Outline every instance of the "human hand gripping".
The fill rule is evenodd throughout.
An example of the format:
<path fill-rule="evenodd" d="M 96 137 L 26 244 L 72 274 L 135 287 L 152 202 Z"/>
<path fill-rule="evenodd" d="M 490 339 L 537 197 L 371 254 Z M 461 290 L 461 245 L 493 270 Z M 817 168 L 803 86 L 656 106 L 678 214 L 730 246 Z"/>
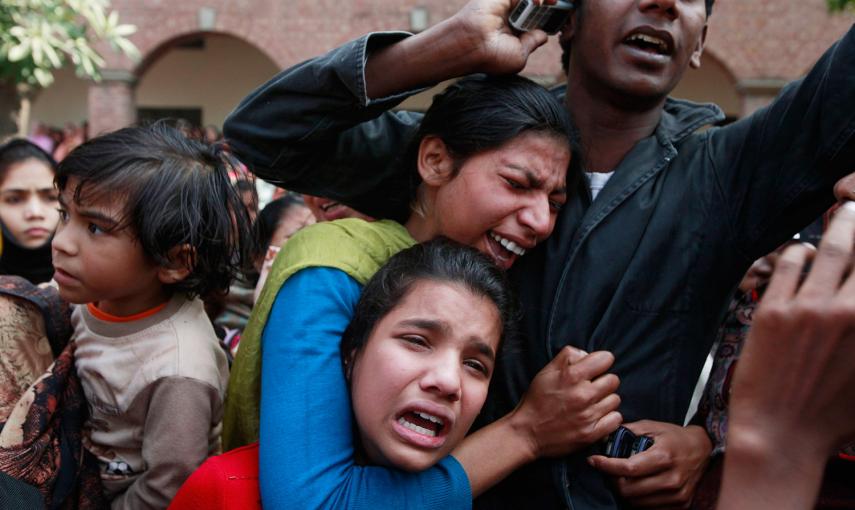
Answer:
<path fill-rule="evenodd" d="M 753 325 L 740 358 L 732 387 L 728 441 L 720 508 L 809 508 L 813 506 L 827 459 L 838 448 L 855 437 L 855 372 L 851 363 L 855 357 L 855 274 L 852 270 L 855 235 L 855 203 L 847 202 L 838 212 L 821 242 L 809 274 L 800 285 L 803 269 L 814 253 L 804 245 L 792 246 L 781 256 L 764 297 L 755 314 Z"/>
<path fill-rule="evenodd" d="M 587 353 L 571 347 L 565 347 L 535 377 L 522 400 L 511 413 L 466 437 L 453 453 L 467 474 L 473 496 L 477 496 L 519 467 L 540 457 L 551 457 L 569 454 L 602 438 L 617 428 L 623 419 L 617 409 L 621 399 L 614 393 L 620 383 L 616 375 L 606 373 L 614 361 L 613 354 L 606 352 Z"/>
<path fill-rule="evenodd" d="M 540 30 L 535 30 L 519 33 L 513 31 L 508 22 L 508 15 L 519 0 L 470 0 L 451 20 L 457 22 L 461 35 L 468 36 L 469 46 L 475 49 L 476 60 L 479 64 L 477 71 L 492 74 L 517 73 L 523 69 L 531 53 L 547 41 L 547 34 Z M 537 5 L 554 5 L 557 0 L 532 0 Z"/>
<path fill-rule="evenodd" d="M 592 466 L 614 477 L 618 493 L 635 507 L 672 508 L 688 508 L 691 503 L 695 488 L 706 468 L 712 448 L 711 441 L 702 427 L 692 425 L 685 427 L 674 424 L 647 420 L 623 424 L 636 435 L 648 435 L 655 443 L 647 450 L 627 458 L 610 458 L 600 455 L 591 456 L 588 461 Z"/>
<path fill-rule="evenodd" d="M 547 36 L 541 29 L 517 34 L 511 29 L 507 21 L 508 15 L 518 0 L 471 0 L 453 16 L 412 37 L 408 37 L 370 54 L 366 64 L 365 73 L 366 94 L 370 98 L 379 98 L 423 86 L 430 86 L 442 81 L 476 73 L 501 74 L 517 73 L 524 68 L 530 54 L 547 41 Z M 538 3 L 554 4 L 556 0 L 532 0 Z"/>
<path fill-rule="evenodd" d="M 600 351 L 589 354 L 569 346 L 563 348 L 555 358 L 537 374 L 520 403 L 510 416 L 510 420 L 516 430 L 528 439 L 535 457 L 555 457 L 569 454 L 598 441 L 616 429 L 622 421 L 622 416 L 617 410 L 621 399 L 615 392 L 620 384 L 617 375 L 606 373 L 615 360 L 610 352 Z"/>

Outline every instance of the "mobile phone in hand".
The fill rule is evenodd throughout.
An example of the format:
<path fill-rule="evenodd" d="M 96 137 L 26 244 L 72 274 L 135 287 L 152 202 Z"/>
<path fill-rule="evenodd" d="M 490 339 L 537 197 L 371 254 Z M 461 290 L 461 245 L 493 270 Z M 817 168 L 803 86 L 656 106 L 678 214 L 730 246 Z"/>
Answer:
<path fill-rule="evenodd" d="M 654 444 L 653 439 L 648 436 L 642 435 L 636 435 L 626 428 L 621 426 L 607 437 L 603 441 L 600 453 L 605 456 L 616 458 L 628 458 L 649 448 Z"/>
<path fill-rule="evenodd" d="M 556 34 L 564 25 L 575 6 L 573 2 L 568 0 L 559 0 L 553 5 L 537 5 L 531 0 L 521 0 L 510 13 L 508 22 L 516 31 L 528 31 L 536 29 L 542 30 L 548 34 Z"/>

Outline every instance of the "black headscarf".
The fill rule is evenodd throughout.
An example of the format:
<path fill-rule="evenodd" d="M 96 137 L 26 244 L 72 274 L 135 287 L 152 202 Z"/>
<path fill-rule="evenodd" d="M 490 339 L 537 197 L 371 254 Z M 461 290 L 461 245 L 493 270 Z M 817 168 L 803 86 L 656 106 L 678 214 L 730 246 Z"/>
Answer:
<path fill-rule="evenodd" d="M 13 237 L 4 224 L 0 221 L 0 229 L 2 229 L 2 254 L 0 254 L 0 274 L 4 274 L 20 276 L 35 284 L 46 282 L 52 279 L 54 271 L 51 253 L 51 237 L 42 246 L 35 248 L 28 248 L 23 246 Z"/>

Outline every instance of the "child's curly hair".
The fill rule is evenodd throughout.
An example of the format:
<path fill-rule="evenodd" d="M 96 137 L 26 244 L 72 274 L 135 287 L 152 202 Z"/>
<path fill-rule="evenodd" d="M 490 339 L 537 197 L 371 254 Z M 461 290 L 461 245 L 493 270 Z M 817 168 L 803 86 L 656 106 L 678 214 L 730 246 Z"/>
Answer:
<path fill-rule="evenodd" d="M 249 264 L 254 245 L 250 216 L 237 191 L 230 181 L 230 174 L 240 173 L 241 164 L 219 146 L 210 146 L 188 138 L 162 121 L 148 126 L 124 128 L 92 139 L 71 152 L 58 166 L 56 182 L 61 193 L 74 178 L 73 200 L 77 205 L 98 203 L 123 204 L 123 213 L 116 229 L 129 228 L 140 243 L 146 255 L 158 264 L 169 266 L 178 262 L 170 258 L 170 252 L 174 247 L 190 246 L 190 273 L 184 280 L 166 286 L 167 290 L 205 297 L 226 291 L 235 275 Z"/>

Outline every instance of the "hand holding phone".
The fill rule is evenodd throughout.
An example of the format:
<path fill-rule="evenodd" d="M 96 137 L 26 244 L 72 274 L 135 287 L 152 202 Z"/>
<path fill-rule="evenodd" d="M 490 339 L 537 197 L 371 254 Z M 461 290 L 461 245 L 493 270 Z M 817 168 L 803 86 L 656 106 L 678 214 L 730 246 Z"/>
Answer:
<path fill-rule="evenodd" d="M 510 13 L 508 21 L 512 28 L 521 32 L 539 29 L 549 34 L 555 34 L 561 30 L 575 6 L 571 0 L 559 0 L 553 5 L 537 5 L 531 0 L 521 0 Z"/>
<path fill-rule="evenodd" d="M 614 458 L 628 458 L 636 454 L 644 451 L 648 449 L 654 444 L 654 440 L 648 436 L 644 435 L 636 435 L 624 426 L 620 427 L 603 440 L 601 455 Z"/>

